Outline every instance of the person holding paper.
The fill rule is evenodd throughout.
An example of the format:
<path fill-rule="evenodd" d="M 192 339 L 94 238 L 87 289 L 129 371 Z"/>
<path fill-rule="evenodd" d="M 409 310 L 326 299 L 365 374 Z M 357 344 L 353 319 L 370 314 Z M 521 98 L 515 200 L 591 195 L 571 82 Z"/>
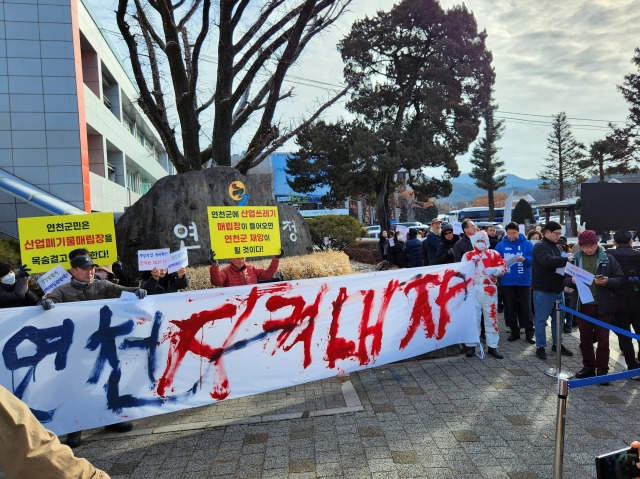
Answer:
<path fill-rule="evenodd" d="M 527 342 L 535 345 L 534 335 L 535 331 L 532 319 L 531 300 L 531 267 L 533 259 L 533 245 L 519 231 L 518 223 L 512 222 L 505 226 L 506 235 L 497 245 L 495 249 L 506 260 L 507 271 L 500 281 L 504 296 L 504 315 L 506 324 L 512 331 L 507 341 L 515 341 L 520 339 L 520 330 L 524 328 Z"/>
<path fill-rule="evenodd" d="M 544 225 L 543 231 L 544 237 L 534 245 L 532 269 L 533 303 L 535 315 L 535 338 L 537 346 L 536 351 L 537 357 L 543 360 L 547 359 L 546 350 L 546 335 L 547 319 L 551 315 L 551 330 L 553 343 L 552 350 L 556 352 L 556 344 L 563 338 L 556 338 L 556 325 L 555 300 L 563 301 L 563 295 L 564 287 L 562 274 L 558 274 L 557 269 L 564 268 L 570 258 L 561 255 L 561 251 L 557 245 L 557 241 L 562 234 L 562 228 L 560 224 L 554 221 L 550 221 Z M 560 353 L 572 357 L 573 353 L 561 344 Z"/>
<path fill-rule="evenodd" d="M 127 287 L 103 280 L 95 280 L 95 265 L 90 256 L 84 255 L 89 251 L 82 249 L 76 249 L 69 253 L 71 269 L 69 271 L 72 277 L 71 282 L 63 284 L 57 287 L 39 303 L 45 311 L 53 309 L 56 303 L 71 302 L 116 298 L 120 297 L 123 292 L 132 292 L 140 299 L 146 298 L 147 294 L 146 290 L 136 287 Z M 126 432 L 133 428 L 133 424 L 129 420 L 104 427 L 107 431 Z M 81 444 L 81 431 L 77 431 L 68 434 L 66 444 L 73 448 Z"/>
<path fill-rule="evenodd" d="M 578 243 L 580 250 L 574 255 L 574 262 L 576 266 L 595 276 L 591 284 L 587 286 L 591 297 L 585 298 L 592 301 L 583 301 L 585 294 L 581 291 L 581 287 L 585 283 L 578 284 L 575 276 L 566 274 L 564 278 L 565 285 L 576 287 L 579 294 L 574 294 L 573 308 L 588 316 L 609 324 L 613 323 L 613 318 L 617 308 L 617 300 L 614 290 L 619 289 L 622 285 L 624 277 L 622 269 L 616 259 L 605 251 L 603 247 L 598 244 L 598 239 L 594 231 L 584 230 L 578 237 Z M 580 336 L 580 349 L 582 356 L 583 369 L 576 373 L 576 378 L 584 378 L 607 374 L 609 369 L 609 329 L 599 326 L 579 317 L 577 319 Z M 597 345 L 594 355 L 594 338 Z"/>
<path fill-rule="evenodd" d="M 29 290 L 29 286 L 28 282 L 29 272 L 25 265 L 18 269 L 17 272 L 6 262 L 0 262 L 0 308 L 6 308 L 28 306 L 36 305 L 39 299 L 37 295 Z"/>
<path fill-rule="evenodd" d="M 178 290 L 188 288 L 188 278 L 186 274 L 186 268 L 180 268 L 177 272 L 169 273 L 167 269 L 154 267 L 151 271 L 151 275 L 149 278 L 142 282 L 141 287 L 146 290 L 149 295 L 169 293 L 177 292 Z"/>
<path fill-rule="evenodd" d="M 210 280 L 212 285 L 225 287 L 256 284 L 260 281 L 272 279 L 277 271 L 279 264 L 279 259 L 284 254 L 281 248 L 281 254 L 272 259 L 270 265 L 267 269 L 259 268 L 246 263 L 245 258 L 232 258 L 229 260 L 230 264 L 221 270 L 219 264 L 215 257 L 215 252 L 211 249 L 210 256 Z"/>
<path fill-rule="evenodd" d="M 503 275 L 506 271 L 504 259 L 496 251 L 489 249 L 489 240 L 485 232 L 480 231 L 470 238 L 474 249 L 464 254 L 461 262 L 473 261 L 475 268 L 474 282 L 476 286 L 476 318 L 478 333 L 480 333 L 482 316 L 484 312 L 486 343 L 488 347 L 488 354 L 497 359 L 503 359 L 503 355 L 498 352 L 499 332 L 497 318 L 497 278 Z M 466 357 L 472 357 L 475 353 L 475 343 L 467 343 Z"/>

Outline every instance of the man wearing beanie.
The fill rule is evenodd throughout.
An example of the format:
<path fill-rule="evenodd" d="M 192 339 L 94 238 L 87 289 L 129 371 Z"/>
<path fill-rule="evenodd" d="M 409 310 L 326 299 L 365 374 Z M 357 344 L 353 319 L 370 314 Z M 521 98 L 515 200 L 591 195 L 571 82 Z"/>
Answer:
<path fill-rule="evenodd" d="M 564 268 L 570 257 L 563 257 L 557 243 L 562 233 L 561 225 L 554 221 L 549 221 L 543 228 L 543 239 L 535 244 L 533 252 L 532 275 L 533 301 L 535 316 L 535 338 L 537 346 L 536 351 L 537 357 L 543 360 L 547 358 L 546 351 L 546 333 L 547 319 L 551 314 L 552 351 L 556 351 L 558 342 L 562 338 L 557 338 L 556 327 L 555 300 L 562 301 L 564 288 L 563 277 L 555 271 L 559 268 Z M 574 354 L 561 344 L 560 353 L 569 356 Z"/>
<path fill-rule="evenodd" d="M 624 278 L 622 270 L 617 260 L 600 246 L 595 232 L 587 230 L 580 233 L 578 239 L 579 251 L 575 253 L 574 261 L 577 266 L 595 275 L 593 282 L 589 287 L 593 297 L 593 301 L 582 304 L 578 294 L 574 295 L 573 308 L 588 316 L 606 323 L 611 324 L 617 307 L 617 301 L 613 290 L 620 288 Z M 609 329 L 598 326 L 578 316 L 577 320 L 580 336 L 580 349 L 583 359 L 583 369 L 576 374 L 576 378 L 584 378 L 607 374 L 609 367 Z M 566 286 L 575 287 L 575 278 L 566 274 L 564 280 Z M 597 347 L 594 355 L 594 338 L 597 342 Z"/>

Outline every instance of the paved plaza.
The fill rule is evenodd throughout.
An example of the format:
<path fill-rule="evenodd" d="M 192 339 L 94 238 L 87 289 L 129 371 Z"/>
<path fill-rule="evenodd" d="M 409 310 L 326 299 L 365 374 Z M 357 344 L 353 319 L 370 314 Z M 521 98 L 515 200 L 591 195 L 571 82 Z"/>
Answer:
<path fill-rule="evenodd" d="M 125 434 L 108 433 L 100 429 L 84 432 L 82 445 L 74 451 L 109 473 L 113 479 L 160 478 L 348 478 L 439 478 L 544 479 L 553 477 L 557 398 L 557 381 L 543 373 L 546 367 L 555 365 L 556 355 L 547 347 L 548 361 L 540 361 L 535 355 L 535 347 L 522 340 L 509 343 L 507 330 L 501 332 L 500 349 L 506 359 L 457 357 L 433 360 L 410 360 L 294 387 L 135 421 L 135 430 Z M 594 455 L 622 448 L 640 437 L 640 403 L 637 399 L 640 381 L 622 380 L 607 386 L 596 385 L 568 391 L 563 478 L 595 478 Z M 562 357 L 564 367 L 576 373 L 582 368 L 576 333 L 565 335 L 565 344 L 575 353 L 573 357 Z M 617 349 L 617 339 L 612 335 L 611 373 L 626 370 Z"/>

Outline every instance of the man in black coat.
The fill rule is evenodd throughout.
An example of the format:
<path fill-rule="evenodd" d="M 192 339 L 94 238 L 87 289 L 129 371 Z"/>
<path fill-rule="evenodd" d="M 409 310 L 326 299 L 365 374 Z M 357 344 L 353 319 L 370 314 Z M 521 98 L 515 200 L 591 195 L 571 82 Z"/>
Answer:
<path fill-rule="evenodd" d="M 640 282 L 631 279 L 637 278 L 640 271 L 640 252 L 632 248 L 632 234 L 628 231 L 621 230 L 614 233 L 614 243 L 617 247 L 606 251 L 617 260 L 623 270 L 624 278 L 621 288 L 616 291 L 618 303 L 618 308 L 614 318 L 614 324 L 624 330 L 631 331 L 631 325 L 636 334 L 640 334 Z M 635 369 L 640 368 L 640 351 L 636 357 L 632 339 L 622 334 L 618 334 L 619 347 L 624 357 L 628 369 Z"/>
<path fill-rule="evenodd" d="M 470 238 L 472 236 L 477 232 L 477 228 L 475 224 L 472 220 L 466 219 L 462 223 L 463 234 L 458 242 L 457 241 L 453 248 L 454 258 L 454 262 L 460 262 L 464 253 L 474 250 Z"/>
<path fill-rule="evenodd" d="M 556 343 L 562 339 L 557 337 L 556 324 L 555 301 L 563 302 L 564 280 L 563 276 L 555 271 L 559 268 L 564 268 L 570 257 L 563 257 L 557 243 L 562 233 L 562 228 L 560 224 L 554 221 L 549 221 L 543 228 L 543 239 L 534 244 L 532 270 L 533 303 L 535 314 L 535 326 L 536 354 L 540 359 L 546 359 L 546 334 L 547 320 L 551 315 L 551 328 L 553 345 L 551 350 L 556 351 Z M 562 345 L 559 353 L 568 356 L 574 354 Z"/>

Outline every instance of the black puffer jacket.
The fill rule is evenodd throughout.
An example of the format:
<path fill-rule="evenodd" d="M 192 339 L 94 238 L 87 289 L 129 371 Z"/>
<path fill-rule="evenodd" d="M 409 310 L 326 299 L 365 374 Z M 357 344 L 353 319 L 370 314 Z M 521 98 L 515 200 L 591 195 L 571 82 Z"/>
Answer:
<path fill-rule="evenodd" d="M 169 293 L 177 292 L 178 290 L 187 288 L 188 284 L 188 279 L 186 273 L 182 278 L 178 278 L 176 273 L 168 273 L 163 278 L 159 278 L 157 281 L 152 277 L 150 277 L 141 283 L 141 288 L 146 290 L 149 295 Z"/>
<path fill-rule="evenodd" d="M 28 288 L 28 277 L 18 277 L 13 285 L 8 285 L 0 283 L 0 308 L 6 308 L 28 306 L 36 305 L 39 299 L 35 293 L 31 292 Z"/>
<path fill-rule="evenodd" d="M 406 261 L 406 266 L 410 268 L 414 267 L 418 267 L 425 266 L 422 259 L 421 250 L 422 242 L 416 237 L 411 237 L 406 243 L 404 247 L 403 251 Z"/>
<path fill-rule="evenodd" d="M 437 251 L 437 264 L 448 264 L 454 262 L 454 256 L 453 249 L 455 244 L 459 241 L 460 237 L 454 234 L 449 240 L 445 237 L 444 232 L 441 235 L 441 241 Z"/>
<path fill-rule="evenodd" d="M 614 257 L 620 265 L 624 275 L 622 285 L 616 292 L 618 300 L 618 311 L 622 311 L 626 312 L 631 311 L 636 312 L 640 311 L 640 284 L 634 284 L 629 281 L 629 277 L 640 275 L 640 251 L 635 250 L 629 245 L 622 244 L 613 249 L 607 250 L 607 253 Z"/>

